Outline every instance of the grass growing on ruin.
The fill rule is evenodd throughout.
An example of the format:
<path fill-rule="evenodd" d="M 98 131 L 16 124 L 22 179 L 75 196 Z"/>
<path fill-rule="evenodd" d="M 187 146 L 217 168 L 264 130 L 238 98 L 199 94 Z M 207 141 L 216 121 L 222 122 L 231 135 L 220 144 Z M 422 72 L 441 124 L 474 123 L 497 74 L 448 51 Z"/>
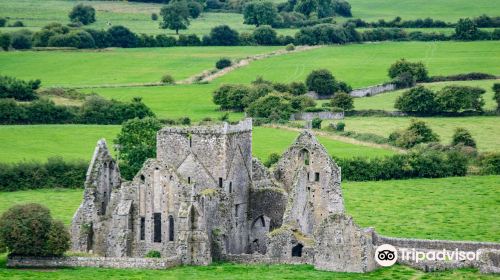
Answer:
<path fill-rule="evenodd" d="M 267 280 L 284 279 L 326 279 L 440 279 L 494 279 L 493 275 L 483 275 L 474 269 L 462 269 L 443 272 L 426 273 L 408 267 L 397 265 L 387 268 L 383 268 L 366 274 L 317 271 L 310 265 L 250 265 L 225 263 L 206 266 L 186 266 L 163 270 L 114 269 L 86 268 L 37 270 L 25 269 L 5 269 L 6 255 L 0 255 L 0 279 L 125 279 L 215 279 L 219 280 L 236 279 L 263 279 Z"/>
<path fill-rule="evenodd" d="M 423 179 L 397 180 L 373 182 L 343 182 L 342 187 L 347 211 L 359 225 L 364 227 L 373 226 L 379 233 L 387 236 L 420 238 L 427 239 L 442 239 L 488 241 L 500 242 L 500 226 L 498 222 L 498 212 L 500 205 L 500 194 L 497 189 L 500 184 L 500 176 L 472 176 L 435 179 Z M 10 192 L 0 192 L 0 214 L 14 204 L 31 202 L 40 203 L 49 207 L 54 217 L 69 225 L 73 216 L 83 197 L 82 189 L 44 189 Z"/>
<path fill-rule="evenodd" d="M 500 52 L 500 45 L 495 42 L 391 42 L 356 44 L 341 46 L 329 46 L 310 51 L 274 57 L 254 62 L 248 66 L 237 70 L 216 80 L 221 83 L 238 82 L 243 83 L 253 81 L 256 76 L 260 75 L 269 80 L 285 82 L 304 80 L 313 69 L 324 68 L 331 70 L 335 77 L 348 83 L 355 88 L 373 85 L 389 81 L 387 70 L 393 62 L 401 58 L 405 58 L 412 61 L 422 61 L 427 67 L 431 75 L 445 75 L 469 72 L 484 72 L 494 74 L 500 74 L 500 56 L 496 55 Z"/>
<path fill-rule="evenodd" d="M 477 144 L 479 151 L 500 151 L 500 142 L 497 140 L 500 139 L 500 118 L 495 116 L 476 116 L 472 117 L 441 117 L 417 118 L 426 122 L 431 128 L 435 132 L 440 136 L 441 143 L 445 144 L 449 144 L 455 129 L 458 127 L 463 127 L 470 131 Z M 349 117 L 344 120 L 346 125 L 344 130 L 365 133 L 371 133 L 386 137 L 392 132 L 398 129 L 404 129 L 408 127 L 412 118 L 408 117 Z"/>
<path fill-rule="evenodd" d="M 42 79 L 42 86 L 89 86 L 160 82 L 163 75 L 168 74 L 172 75 L 175 80 L 181 80 L 202 72 L 202 71 L 215 68 L 216 61 L 222 57 L 241 58 L 251 55 L 267 53 L 283 47 L 269 47 L 253 46 L 251 47 L 193 47 L 114 49 L 73 51 L 48 51 L 0 52 L 0 74 L 25 79 Z"/>
<path fill-rule="evenodd" d="M 404 92 L 408 90 L 408 89 L 380 94 L 371 97 L 355 98 L 354 101 L 355 110 L 378 110 L 395 111 L 394 105 L 397 98 Z M 484 110 L 492 110 L 496 109 L 496 103 L 493 99 L 493 92 L 492 87 L 494 83 L 500 83 L 500 80 L 483 80 L 481 81 L 466 81 L 444 82 L 426 84 L 422 84 L 427 88 L 436 91 L 444 87 L 449 85 L 472 86 L 483 88 L 487 91 L 483 96 L 485 103 Z"/>
<path fill-rule="evenodd" d="M 2 125 L 0 129 L 0 162 L 14 162 L 25 160 L 45 161 L 50 156 L 60 156 L 67 160 L 73 160 L 78 159 L 88 161 L 90 160 L 97 141 L 101 138 L 106 138 L 109 148 L 113 150 L 113 140 L 120 131 L 120 126 L 116 125 Z M 254 127 L 253 138 L 253 154 L 265 161 L 272 152 L 281 154 L 293 141 L 297 136 L 299 132 L 260 127 Z M 325 138 L 319 137 L 322 144 L 333 154 L 339 157 L 350 157 L 354 156 L 375 157 L 392 154 L 392 151 L 383 149 L 359 146 Z"/>

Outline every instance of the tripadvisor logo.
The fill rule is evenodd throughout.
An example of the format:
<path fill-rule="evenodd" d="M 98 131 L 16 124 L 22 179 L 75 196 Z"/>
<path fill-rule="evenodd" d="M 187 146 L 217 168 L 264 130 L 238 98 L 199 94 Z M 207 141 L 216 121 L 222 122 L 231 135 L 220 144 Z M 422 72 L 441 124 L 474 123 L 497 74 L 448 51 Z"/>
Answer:
<path fill-rule="evenodd" d="M 394 265 L 396 263 L 398 255 L 395 247 L 391 245 L 387 244 L 382 244 L 384 245 L 379 246 L 376 251 L 375 254 L 375 261 L 380 265 L 385 267 Z"/>

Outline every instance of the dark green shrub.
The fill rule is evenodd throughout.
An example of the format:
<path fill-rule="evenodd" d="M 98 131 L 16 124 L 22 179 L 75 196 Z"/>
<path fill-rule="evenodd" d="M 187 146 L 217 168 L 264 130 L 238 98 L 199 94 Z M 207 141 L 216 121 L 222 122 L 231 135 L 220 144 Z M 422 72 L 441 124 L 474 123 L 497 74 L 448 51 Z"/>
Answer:
<path fill-rule="evenodd" d="M 345 127 L 345 123 L 343 122 L 339 122 L 335 125 L 335 129 L 338 131 L 344 131 Z"/>
<path fill-rule="evenodd" d="M 338 92 L 340 93 L 336 93 L 330 102 L 330 106 L 335 107 L 341 108 L 345 111 L 348 111 L 354 109 L 354 106 L 353 97 L 348 94 L 344 92 Z"/>
<path fill-rule="evenodd" d="M 13 98 L 19 101 L 30 101 L 38 98 L 38 97 L 35 91 L 40 87 L 41 82 L 39 79 L 35 80 L 26 81 L 7 76 L 0 76 L 0 98 Z"/>
<path fill-rule="evenodd" d="M 213 100 L 215 104 L 219 105 L 221 110 L 228 110 L 243 111 L 247 102 L 245 97 L 247 97 L 253 92 L 251 88 L 245 85 L 223 85 L 213 92 Z"/>
<path fill-rule="evenodd" d="M 175 84 L 175 80 L 174 80 L 173 76 L 170 75 L 170 74 L 166 74 L 162 76 L 161 81 L 162 83 L 167 84 Z"/>
<path fill-rule="evenodd" d="M 230 28 L 229 26 L 225 25 L 221 25 L 215 27 L 211 29 L 210 34 L 207 40 L 209 41 L 205 42 L 206 45 L 223 46 L 231 46 L 238 45 L 239 43 L 239 36 L 238 32 Z"/>
<path fill-rule="evenodd" d="M 390 78 L 394 79 L 398 77 L 404 73 L 410 73 L 414 77 L 416 82 L 424 82 L 429 79 L 427 70 L 425 66 L 422 62 L 410 62 L 404 59 L 400 59 L 402 60 L 397 61 L 389 67 L 388 73 Z"/>
<path fill-rule="evenodd" d="M 485 92 L 485 90 L 479 87 L 461 86 L 451 85 L 443 88 L 436 93 L 436 101 L 440 110 L 446 112 L 458 112 L 462 110 L 471 110 L 481 112 L 483 107 L 484 103 L 482 96 Z"/>
<path fill-rule="evenodd" d="M 76 48 L 83 49 L 95 48 L 95 42 L 92 36 L 88 32 L 81 30 L 76 30 L 66 34 L 55 35 L 49 38 L 47 46 L 52 47 L 72 47 Z"/>
<path fill-rule="evenodd" d="M 295 45 L 292 43 L 286 45 L 286 49 L 287 51 L 291 51 L 295 50 Z"/>
<path fill-rule="evenodd" d="M 293 82 L 289 84 L 290 93 L 293 95 L 301 95 L 306 93 L 307 92 L 307 88 L 306 85 L 302 82 Z"/>
<path fill-rule="evenodd" d="M 199 17 L 203 10 L 203 5 L 196 1 L 188 1 L 187 5 L 188 7 L 189 14 L 191 18 L 195 19 Z"/>
<path fill-rule="evenodd" d="M 158 19 L 158 14 L 157 13 L 153 13 L 151 14 L 151 18 L 153 21 L 157 21 Z"/>
<path fill-rule="evenodd" d="M 399 110 L 403 112 L 429 114 L 436 112 L 438 109 L 438 105 L 435 99 L 436 99 L 435 93 L 433 91 L 422 86 L 419 86 L 407 91 L 406 91 L 400 96 L 396 100 L 394 107 Z"/>
<path fill-rule="evenodd" d="M 493 98 L 497 104 L 497 111 L 500 111 L 500 83 L 495 83 L 493 86 L 494 95 Z"/>
<path fill-rule="evenodd" d="M 288 121 L 291 115 L 294 111 L 289 101 L 284 94 L 276 94 L 272 93 L 258 99 L 249 105 L 247 109 L 248 115 L 252 117 L 263 118 L 268 118 L 273 121 Z"/>
<path fill-rule="evenodd" d="M 429 128 L 425 122 L 413 119 L 412 118 L 410 125 L 406 130 L 393 132 L 389 137 L 389 141 L 395 145 L 400 147 L 407 148 L 411 148 L 421 143 L 426 143 L 435 142 L 439 141 L 439 137 Z"/>
<path fill-rule="evenodd" d="M 454 146 L 461 144 L 465 146 L 473 147 L 475 148 L 476 147 L 476 143 L 469 131 L 464 128 L 456 128 L 452 138 L 452 140 L 451 144 Z"/>
<path fill-rule="evenodd" d="M 290 88 L 288 84 L 276 82 L 272 84 L 272 86 L 276 91 L 284 93 L 286 92 L 290 92 Z"/>
<path fill-rule="evenodd" d="M 21 21 L 16 21 L 8 26 L 13 27 L 23 27 L 25 26 L 23 22 Z"/>
<path fill-rule="evenodd" d="M 137 35 L 132 32 L 127 28 L 123 26 L 117 25 L 119 26 L 113 26 L 107 30 L 110 37 L 110 46 L 116 47 L 129 48 L 133 48 L 137 46 L 138 40 Z"/>
<path fill-rule="evenodd" d="M 177 45 L 177 41 L 175 37 L 169 36 L 167 36 L 163 34 L 160 34 L 156 36 L 157 47 L 172 47 Z"/>
<path fill-rule="evenodd" d="M 223 58 L 219 59 L 216 63 L 216 68 L 219 69 L 223 69 L 231 66 L 232 64 L 231 60 L 228 58 Z"/>
<path fill-rule="evenodd" d="M 484 153 L 479 156 L 478 159 L 478 164 L 480 168 L 480 173 L 484 175 L 492 174 L 496 174 L 499 175 L 500 173 L 500 153 L 496 152 L 487 152 L 489 153 Z"/>
<path fill-rule="evenodd" d="M 92 6 L 81 4 L 77 4 L 77 5 L 73 7 L 72 11 L 69 13 L 69 17 L 72 22 L 80 22 L 84 25 L 86 25 L 92 23 L 96 21 L 95 14 L 95 10 Z"/>
<path fill-rule="evenodd" d="M 306 108 L 316 107 L 316 103 L 314 99 L 308 96 L 303 96 L 305 95 L 299 96 L 295 96 L 283 95 L 286 99 L 290 100 L 290 104 L 292 108 L 296 111 L 302 111 Z"/>
<path fill-rule="evenodd" d="M 318 118 L 314 118 L 311 122 L 311 127 L 314 129 L 321 129 L 321 127 L 322 119 Z"/>
<path fill-rule="evenodd" d="M 321 69 L 319 70 L 315 70 L 310 73 L 307 78 L 306 81 L 307 88 L 311 91 L 315 91 L 318 95 L 330 95 L 334 93 L 338 90 L 338 86 L 336 81 L 334 77 L 330 71 L 325 69 Z"/>
<path fill-rule="evenodd" d="M 277 40 L 277 33 L 271 26 L 265 25 L 262 26 L 258 27 L 253 31 L 253 36 L 256 43 L 260 45 L 272 45 L 276 44 Z"/>
<path fill-rule="evenodd" d="M 471 19 L 467 18 L 463 19 L 460 19 L 456 25 L 455 30 L 455 39 L 460 40 L 468 41 L 473 40 L 477 40 L 480 35 L 479 29 L 478 29 L 476 25 Z"/>
<path fill-rule="evenodd" d="M 8 51 L 11 44 L 11 35 L 6 33 L 0 33 L 0 49 L 1 47 L 4 51 Z"/>
<path fill-rule="evenodd" d="M 190 125 L 191 123 L 191 119 L 188 117 L 181 117 L 180 119 L 179 117 L 178 123 L 182 125 Z"/>
<path fill-rule="evenodd" d="M 2 17 L 0 17 L 0 27 L 5 27 L 7 22 L 7 19 Z"/>
<path fill-rule="evenodd" d="M 496 79 L 496 76 L 491 74 L 476 72 L 469 72 L 471 73 L 458 74 L 454 75 L 442 76 L 434 76 L 430 77 L 429 81 L 431 82 L 450 81 L 458 81 L 477 80 Z"/>
<path fill-rule="evenodd" d="M 161 253 L 158 251 L 152 250 L 148 252 L 145 257 L 148 258 L 161 258 Z"/>
<path fill-rule="evenodd" d="M 27 32 L 21 31 L 23 32 L 16 32 L 12 33 L 11 38 L 11 47 L 15 49 L 31 49 L 32 45 L 32 39 L 31 32 Z"/>
<path fill-rule="evenodd" d="M 69 242 L 70 238 L 68 232 L 60 222 L 54 222 L 47 208 L 38 204 L 27 204 L 23 205 L 16 205 L 8 209 L 0 218 L 0 243 L 8 250 L 9 254 L 17 256 L 61 256 L 70 246 Z"/>
<path fill-rule="evenodd" d="M 268 158 L 264 163 L 264 165 L 268 168 L 270 167 L 279 161 L 281 157 L 279 154 L 275 153 L 271 153 L 268 157 Z"/>

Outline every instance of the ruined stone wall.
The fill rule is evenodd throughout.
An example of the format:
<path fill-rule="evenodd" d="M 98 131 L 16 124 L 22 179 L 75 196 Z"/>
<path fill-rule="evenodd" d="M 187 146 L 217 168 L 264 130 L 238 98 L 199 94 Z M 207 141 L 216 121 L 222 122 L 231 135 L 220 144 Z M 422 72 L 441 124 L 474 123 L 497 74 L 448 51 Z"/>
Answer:
<path fill-rule="evenodd" d="M 364 88 L 356 89 L 355 89 L 349 93 L 351 96 L 356 97 L 360 97 L 371 96 L 390 91 L 392 91 L 396 90 L 396 85 L 394 84 L 383 84 L 381 85 L 377 85 Z"/>
<path fill-rule="evenodd" d="M 178 257 L 164 258 L 120 258 L 98 257 L 9 257 L 7 261 L 7 267 L 13 268 L 16 267 L 44 268 L 84 267 L 109 268 L 122 269 L 126 268 L 139 269 L 164 269 L 179 266 L 181 263 Z"/>
<path fill-rule="evenodd" d="M 323 119 L 321 120 L 340 119 L 344 119 L 344 112 L 332 112 L 327 111 L 323 112 L 304 112 L 296 113 L 292 114 L 290 119 L 291 121 L 298 120 L 303 120 L 310 121 L 316 118 Z"/>

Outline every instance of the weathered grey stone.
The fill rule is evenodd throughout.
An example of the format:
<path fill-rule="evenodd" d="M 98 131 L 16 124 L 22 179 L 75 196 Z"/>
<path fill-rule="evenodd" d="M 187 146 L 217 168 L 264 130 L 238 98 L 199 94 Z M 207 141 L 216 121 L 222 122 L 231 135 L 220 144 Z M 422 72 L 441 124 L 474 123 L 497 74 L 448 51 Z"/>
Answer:
<path fill-rule="evenodd" d="M 141 169 L 130 182 L 122 182 L 116 161 L 111 157 L 104 140 L 99 140 L 87 173 L 83 201 L 72 220 L 72 250 L 95 253 L 103 258 L 9 258 L 9 266 L 77 266 L 155 268 L 164 268 L 182 264 L 207 265 L 214 260 L 227 260 L 239 262 L 314 264 L 317 269 L 357 272 L 374 270 L 374 246 L 384 243 L 430 249 L 445 243 L 419 240 L 393 239 L 376 235 L 372 229 L 360 229 L 345 213 L 341 184 L 341 171 L 325 149 L 308 130 L 302 132 L 283 155 L 273 170 L 268 170 L 256 159 L 252 158 L 252 120 L 247 119 L 235 125 L 225 123 L 213 126 L 183 127 L 166 127 L 157 133 L 157 157 L 146 161 Z M 491 255 L 483 261 L 484 271 L 495 271 L 498 266 L 497 255 Z M 162 258 L 157 260 L 143 258 L 149 251 L 159 251 Z M 472 245 L 467 243 L 466 247 L 498 249 L 497 245 L 486 244 Z"/>
<path fill-rule="evenodd" d="M 309 121 L 314 119 L 317 118 L 324 120 L 337 119 L 344 119 L 344 112 L 333 112 L 326 111 L 322 112 L 304 112 L 296 113 L 292 114 L 290 120 L 302 120 Z"/>

